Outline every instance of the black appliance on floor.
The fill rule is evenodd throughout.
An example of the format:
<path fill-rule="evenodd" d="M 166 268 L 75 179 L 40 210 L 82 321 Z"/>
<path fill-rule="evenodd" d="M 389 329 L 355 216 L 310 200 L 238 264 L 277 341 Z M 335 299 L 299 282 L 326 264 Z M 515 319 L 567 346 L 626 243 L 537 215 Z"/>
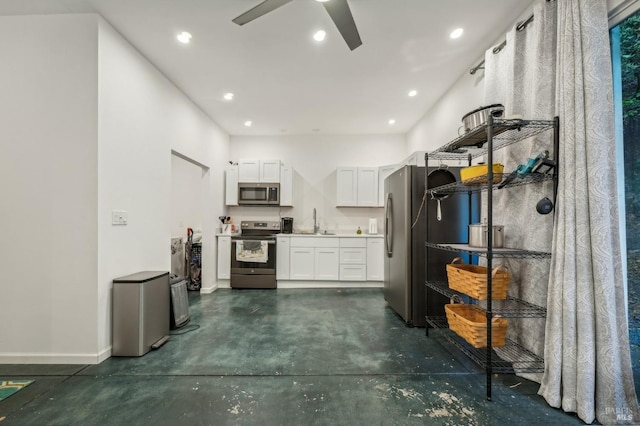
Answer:
<path fill-rule="evenodd" d="M 242 221 L 241 226 L 241 235 L 231 237 L 231 265 L 230 284 L 231 288 L 275 289 L 277 287 L 276 280 L 276 236 L 281 230 L 281 221 Z"/>

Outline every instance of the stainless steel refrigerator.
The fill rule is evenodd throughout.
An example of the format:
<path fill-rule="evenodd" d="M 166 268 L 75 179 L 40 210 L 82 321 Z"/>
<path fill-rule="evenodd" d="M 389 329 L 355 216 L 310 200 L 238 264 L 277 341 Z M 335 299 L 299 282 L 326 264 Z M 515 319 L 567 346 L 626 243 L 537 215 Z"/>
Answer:
<path fill-rule="evenodd" d="M 444 315 L 444 304 L 448 303 L 448 299 L 430 289 L 426 295 L 425 271 L 430 281 L 446 281 L 446 264 L 456 257 L 456 253 L 429 249 L 428 266 L 425 268 L 425 243 L 427 239 L 426 227 L 428 221 L 429 241 L 456 243 L 467 242 L 469 218 L 468 213 L 470 200 L 468 196 L 454 195 L 441 200 L 441 221 L 436 220 L 437 201 L 427 196 L 419 219 L 418 214 L 423 198 L 425 186 L 425 168 L 416 166 L 404 166 L 386 178 L 384 183 L 385 191 L 385 235 L 384 297 L 390 307 L 409 325 L 421 327 L 425 325 L 425 305 L 429 302 L 430 314 Z M 459 167 L 447 167 L 459 182 Z M 430 173 L 438 167 L 429 167 Z"/>

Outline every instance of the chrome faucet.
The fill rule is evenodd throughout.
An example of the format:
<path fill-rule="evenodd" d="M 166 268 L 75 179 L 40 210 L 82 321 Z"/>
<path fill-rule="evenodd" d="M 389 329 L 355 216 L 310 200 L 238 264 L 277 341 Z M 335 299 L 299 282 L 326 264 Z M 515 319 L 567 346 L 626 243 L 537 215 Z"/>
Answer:
<path fill-rule="evenodd" d="M 313 220 L 314 224 L 313 233 L 315 234 L 319 232 L 319 227 L 317 223 L 316 208 L 314 208 L 313 211 Z"/>

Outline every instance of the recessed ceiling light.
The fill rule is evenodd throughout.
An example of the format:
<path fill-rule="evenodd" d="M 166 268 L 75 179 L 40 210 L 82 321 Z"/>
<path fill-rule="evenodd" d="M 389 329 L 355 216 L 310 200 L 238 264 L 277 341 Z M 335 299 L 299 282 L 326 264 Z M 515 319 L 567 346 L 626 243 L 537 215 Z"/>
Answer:
<path fill-rule="evenodd" d="M 192 37 L 192 35 L 188 32 L 184 31 L 180 33 L 175 37 L 179 40 L 179 41 L 185 44 L 187 44 L 191 41 Z"/>
<path fill-rule="evenodd" d="M 320 42 L 324 40 L 326 36 L 326 32 L 323 30 L 318 30 L 318 31 L 314 33 L 313 37 L 316 41 Z"/>
<path fill-rule="evenodd" d="M 450 34 L 450 38 L 455 39 L 461 37 L 464 31 L 463 28 L 457 28 Z"/>
<path fill-rule="evenodd" d="M 234 94 L 229 92 L 229 93 L 224 94 L 224 99 L 227 100 L 233 100 L 234 96 Z"/>
<path fill-rule="evenodd" d="M 411 90 L 408 94 L 409 97 L 415 97 L 417 95 L 417 91 L 415 90 Z"/>
<path fill-rule="evenodd" d="M 393 125 L 397 122 L 396 121 L 395 119 L 390 119 L 388 123 L 390 124 L 388 125 Z"/>
<path fill-rule="evenodd" d="M 252 125 L 252 121 L 248 120 L 244 122 L 244 125 L 247 127 L 251 127 Z"/>
<path fill-rule="evenodd" d="M 321 2 L 322 3 L 330 1 L 331 0 L 316 0 L 317 2 Z"/>

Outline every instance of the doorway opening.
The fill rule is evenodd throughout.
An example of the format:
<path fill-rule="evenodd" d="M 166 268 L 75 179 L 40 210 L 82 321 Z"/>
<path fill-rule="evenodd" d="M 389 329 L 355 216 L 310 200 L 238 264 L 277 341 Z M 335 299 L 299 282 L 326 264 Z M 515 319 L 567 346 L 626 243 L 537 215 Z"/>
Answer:
<path fill-rule="evenodd" d="M 202 262 L 204 254 L 203 231 L 206 214 L 206 202 L 205 197 L 208 192 L 209 168 L 198 163 L 172 150 L 171 161 L 171 178 L 172 182 L 171 199 L 171 274 L 178 275 L 186 278 L 189 283 L 189 289 L 200 289 L 202 281 Z"/>

